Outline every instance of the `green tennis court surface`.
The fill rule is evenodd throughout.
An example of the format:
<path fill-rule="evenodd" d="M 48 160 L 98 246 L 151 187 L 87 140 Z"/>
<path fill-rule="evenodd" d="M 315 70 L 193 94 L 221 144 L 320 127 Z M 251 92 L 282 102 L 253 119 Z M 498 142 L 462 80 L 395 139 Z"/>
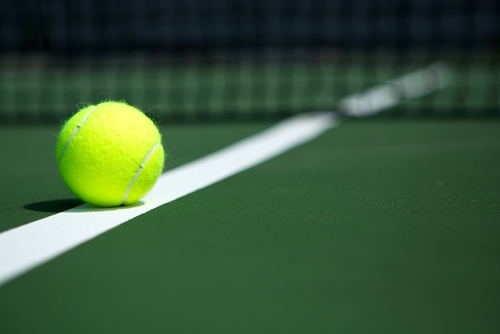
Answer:
<path fill-rule="evenodd" d="M 311 142 L 246 171 L 142 215 L 84 244 L 0 287 L 0 332 L 5 333 L 349 333 L 499 333 L 498 310 L 500 306 L 500 243 L 500 123 L 484 121 L 371 120 L 347 122 Z M 60 181 L 54 156 L 57 127 L 51 126 L 0 127 L 1 178 L 0 231 L 4 231 L 76 206 L 78 202 Z M 163 122 L 162 128 L 171 158 L 167 162 L 167 170 L 184 164 L 267 128 L 270 123 L 170 126 Z"/>

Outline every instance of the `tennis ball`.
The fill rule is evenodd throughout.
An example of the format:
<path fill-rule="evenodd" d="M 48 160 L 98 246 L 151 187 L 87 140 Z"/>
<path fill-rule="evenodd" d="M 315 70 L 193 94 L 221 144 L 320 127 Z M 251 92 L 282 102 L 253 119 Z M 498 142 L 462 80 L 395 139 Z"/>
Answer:
<path fill-rule="evenodd" d="M 133 204 L 143 197 L 155 184 L 163 169 L 164 159 L 164 153 L 161 136 L 155 124 L 139 110 L 122 102 L 104 102 L 99 104 L 85 107 L 72 116 L 63 126 L 59 136 L 56 148 L 56 156 L 61 176 L 64 182 L 72 192 L 84 201 L 96 206 L 109 207 Z"/>

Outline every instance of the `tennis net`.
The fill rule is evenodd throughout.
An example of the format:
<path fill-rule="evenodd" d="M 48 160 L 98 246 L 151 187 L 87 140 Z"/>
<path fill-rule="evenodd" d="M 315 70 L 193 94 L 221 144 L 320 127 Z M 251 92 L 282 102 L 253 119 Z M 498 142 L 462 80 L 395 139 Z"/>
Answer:
<path fill-rule="evenodd" d="M 75 112 L 80 106 L 108 99 L 123 100 L 146 111 L 152 116 L 174 121 L 238 121 L 274 119 L 305 111 L 332 110 L 343 97 L 438 61 L 446 61 L 452 72 L 451 85 L 446 89 L 422 98 L 408 101 L 384 113 L 380 117 L 500 117 L 500 61 L 498 55 L 500 37 L 500 13 L 498 1 L 396 0 L 373 1 L 283 0 L 192 0 L 183 2 L 159 0 L 114 0 L 65 2 L 53 0 L 40 0 L 26 3 L 0 2 L 0 122 L 54 122 Z"/>

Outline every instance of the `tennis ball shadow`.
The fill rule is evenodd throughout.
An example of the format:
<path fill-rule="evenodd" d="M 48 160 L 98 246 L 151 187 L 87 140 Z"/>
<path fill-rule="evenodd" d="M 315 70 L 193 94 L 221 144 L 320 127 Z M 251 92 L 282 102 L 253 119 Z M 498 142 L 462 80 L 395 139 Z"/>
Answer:
<path fill-rule="evenodd" d="M 78 199 L 62 199 L 60 200 L 54 200 L 37 202 L 28 204 L 24 206 L 25 209 L 33 211 L 45 212 L 49 212 L 56 213 L 68 210 L 80 205 L 84 203 Z"/>
<path fill-rule="evenodd" d="M 105 208 L 107 207 L 100 207 L 85 203 L 78 199 L 64 199 L 62 200 L 56 200 L 37 202 L 28 204 L 24 206 L 25 209 L 34 211 L 47 212 L 57 213 L 69 210 L 70 209 L 77 208 L 71 211 L 74 212 L 92 212 L 105 211 L 124 210 L 133 208 L 144 205 L 144 202 L 140 201 L 130 205 Z"/>

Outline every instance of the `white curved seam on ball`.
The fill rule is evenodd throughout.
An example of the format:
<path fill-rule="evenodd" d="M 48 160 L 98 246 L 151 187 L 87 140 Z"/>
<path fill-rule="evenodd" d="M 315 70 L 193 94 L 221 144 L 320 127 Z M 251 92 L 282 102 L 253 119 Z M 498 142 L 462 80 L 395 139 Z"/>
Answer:
<path fill-rule="evenodd" d="M 66 143 L 62 151 L 60 157 L 59 155 L 58 163 L 60 163 L 64 154 L 73 138 L 74 138 L 80 129 L 83 124 L 88 118 L 92 112 L 96 109 L 96 106 L 94 106 L 84 117 L 78 124 L 73 131 L 70 137 Z"/>
<path fill-rule="evenodd" d="M 140 173 L 156 148 L 161 145 L 161 142 L 158 142 L 147 154 L 137 170 L 135 175 L 128 187 L 126 191 L 122 200 L 122 205 L 124 205 L 133 186 L 138 178 Z"/>

